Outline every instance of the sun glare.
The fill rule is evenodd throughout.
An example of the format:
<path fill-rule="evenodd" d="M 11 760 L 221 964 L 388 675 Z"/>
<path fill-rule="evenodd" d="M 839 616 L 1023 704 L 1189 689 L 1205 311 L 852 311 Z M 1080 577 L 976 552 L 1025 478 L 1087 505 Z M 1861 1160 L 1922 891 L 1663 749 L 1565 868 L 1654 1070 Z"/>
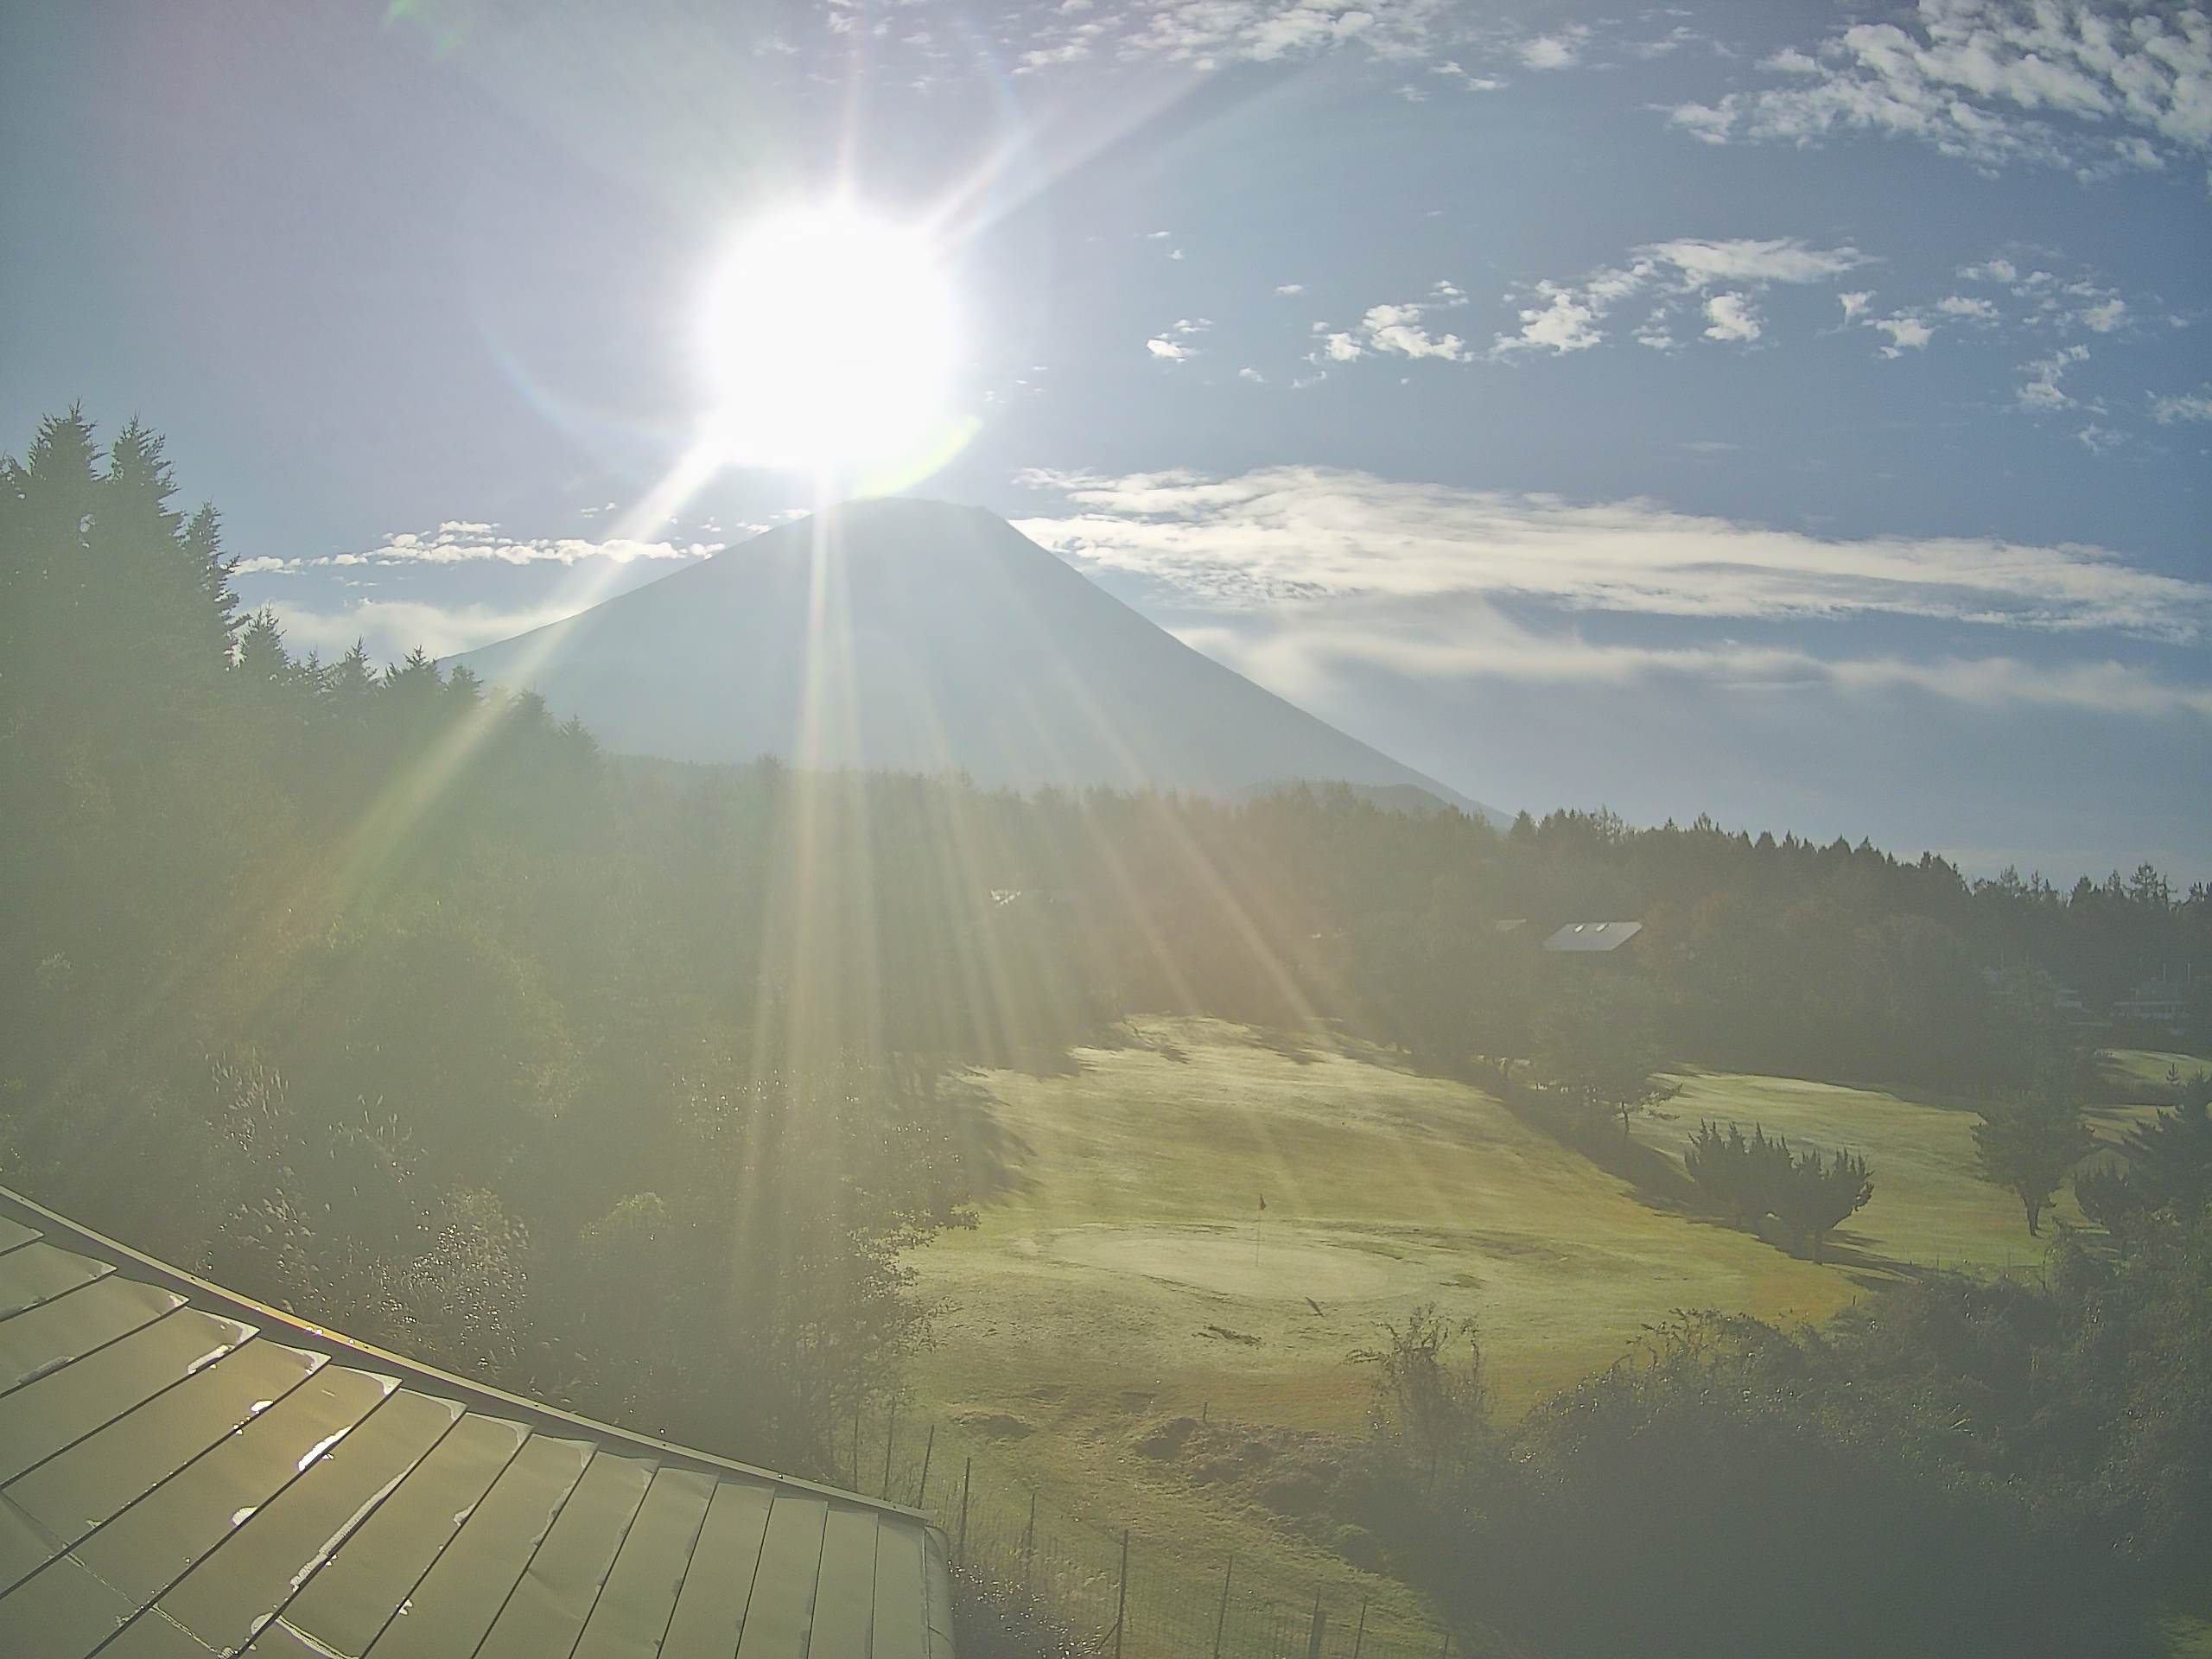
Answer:
<path fill-rule="evenodd" d="M 733 464 L 805 467 L 824 476 L 902 469 L 944 445 L 954 423 L 950 400 L 957 318 L 950 285 L 928 237 L 840 206 L 787 211 L 757 221 L 738 235 L 709 281 L 703 312 L 701 365 L 709 410 L 709 442 Z"/>

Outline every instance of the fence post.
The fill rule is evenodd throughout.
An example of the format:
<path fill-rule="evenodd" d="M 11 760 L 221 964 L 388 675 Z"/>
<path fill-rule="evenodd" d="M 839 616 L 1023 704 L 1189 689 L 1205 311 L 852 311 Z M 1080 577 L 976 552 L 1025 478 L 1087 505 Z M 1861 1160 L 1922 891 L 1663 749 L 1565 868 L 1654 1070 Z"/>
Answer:
<path fill-rule="evenodd" d="M 926 1489 L 933 1452 L 934 1437 L 936 1424 L 931 1421 L 925 1443 L 925 1450 L 915 1507 L 918 1509 L 925 1509 Z"/>
<path fill-rule="evenodd" d="M 861 1489 L 861 1475 L 860 1471 L 861 1395 L 856 1390 L 853 1410 L 851 1471 L 853 1490 L 857 1492 Z"/>
<path fill-rule="evenodd" d="M 972 1453 L 965 1459 L 959 1511 L 957 1554 L 964 1565 L 966 1560 L 966 1547 L 970 1482 L 972 1475 Z"/>
<path fill-rule="evenodd" d="M 1369 1601 L 1363 1598 L 1361 1605 L 1351 1659 L 1358 1659 L 1363 1642 L 1363 1631 Z"/>
<path fill-rule="evenodd" d="M 895 1432 L 898 1402 L 894 1395 L 890 1403 L 887 1428 L 887 1438 L 883 1474 L 880 1488 L 880 1496 L 887 1499 L 893 1460 L 893 1449 L 895 1440 Z"/>
<path fill-rule="evenodd" d="M 1449 1659 L 1452 1637 L 1448 1626 L 1445 1630 L 1439 1655 L 1438 1659 Z"/>
<path fill-rule="evenodd" d="M 1037 1499 L 1033 1488 L 1029 1494 L 1028 1516 L 1024 1535 L 1023 1551 L 1023 1586 L 1026 1591 L 1031 1583 Z"/>
<path fill-rule="evenodd" d="M 1115 1659 L 1122 1659 L 1123 1643 L 1128 1580 L 1128 1567 L 1129 1530 L 1125 1527 L 1121 1539 L 1116 1618 L 1115 1626 Z"/>
<path fill-rule="evenodd" d="M 1234 1557 L 1232 1554 L 1225 1563 L 1224 1580 L 1217 1623 L 1217 1629 L 1212 1649 L 1212 1659 L 1220 1659 L 1233 1569 Z"/>
<path fill-rule="evenodd" d="M 1323 1607 L 1321 1592 L 1317 1589 L 1307 1648 L 1307 1659 L 1321 1659 L 1326 1625 L 1326 1616 Z"/>

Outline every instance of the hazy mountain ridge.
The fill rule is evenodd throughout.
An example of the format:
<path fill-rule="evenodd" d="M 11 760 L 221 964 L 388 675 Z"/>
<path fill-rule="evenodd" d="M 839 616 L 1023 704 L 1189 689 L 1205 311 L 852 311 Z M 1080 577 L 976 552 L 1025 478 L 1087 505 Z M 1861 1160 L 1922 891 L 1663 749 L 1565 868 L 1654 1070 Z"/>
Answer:
<path fill-rule="evenodd" d="M 1347 783 L 1389 804 L 1424 797 L 1497 819 L 1499 815 L 1311 715 L 1179 640 L 984 509 L 890 499 L 849 505 L 776 530 L 574 617 L 456 658 L 490 682 L 539 691 L 558 715 L 579 715 L 610 749 L 693 761 L 743 761 L 767 753 L 811 766 L 966 772 L 985 785 L 1155 785 L 1206 793 L 1245 794 L 1302 780 Z"/>

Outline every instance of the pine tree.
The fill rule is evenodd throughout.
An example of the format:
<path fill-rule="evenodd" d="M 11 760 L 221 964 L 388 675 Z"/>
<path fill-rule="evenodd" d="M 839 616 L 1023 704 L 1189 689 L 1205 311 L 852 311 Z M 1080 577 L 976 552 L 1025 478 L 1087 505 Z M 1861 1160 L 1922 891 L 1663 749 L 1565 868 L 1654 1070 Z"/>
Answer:
<path fill-rule="evenodd" d="M 2180 1106 L 2160 1112 L 2150 1123 L 2130 1129 L 2120 1143 L 2148 1207 L 2175 1206 L 2193 1211 L 2212 1198 L 2212 1074 L 2202 1074 L 2188 1086 L 2189 1096 Z"/>

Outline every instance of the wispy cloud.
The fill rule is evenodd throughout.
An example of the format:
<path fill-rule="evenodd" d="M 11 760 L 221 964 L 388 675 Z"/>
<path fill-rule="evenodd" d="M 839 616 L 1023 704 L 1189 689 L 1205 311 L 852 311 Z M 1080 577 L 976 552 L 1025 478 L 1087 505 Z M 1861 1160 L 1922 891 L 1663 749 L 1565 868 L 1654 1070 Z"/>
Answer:
<path fill-rule="evenodd" d="M 2160 425 L 2170 425 L 2178 422 L 2212 422 L 2212 384 L 2196 392 L 2153 396 L 2152 399 L 2152 416 Z"/>
<path fill-rule="evenodd" d="M 488 562 L 513 565 L 554 563 L 569 566 L 597 559 L 620 564 L 642 560 L 692 561 L 722 550 L 725 542 L 645 540 L 630 537 L 523 537 L 504 533 L 497 524 L 481 521 L 448 520 L 431 531 L 392 533 L 369 547 L 333 554 L 281 559 L 261 558 L 239 569 L 238 575 L 272 574 L 329 567 L 340 568 L 380 565 L 445 565 Z"/>
<path fill-rule="evenodd" d="M 2106 660 L 2053 666 L 2006 655 L 1912 660 L 1894 655 L 1823 658 L 1797 647 L 1722 643 L 1676 647 L 1651 647 L 1594 641 L 1567 630 L 1540 633 L 1494 612 L 1479 618 L 1461 606 L 1439 620 L 1405 614 L 1336 617 L 1319 610 L 1275 614 L 1264 627 L 1217 626 L 1180 629 L 1178 637 L 1287 696 L 1319 698 L 1342 667 L 1380 670 L 1430 680 L 1488 679 L 1562 686 L 1625 688 L 1656 680 L 1688 681 L 1755 695 L 1822 687 L 1859 696 L 1910 690 L 1986 709 L 2043 709 L 2151 718 L 2187 715 L 2212 721 L 2212 688 L 2177 682 L 2131 664 Z"/>
<path fill-rule="evenodd" d="M 1350 666 L 1433 679 L 1484 678 L 1616 686 L 1667 677 L 1762 693 L 1813 686 L 1857 696 L 1908 690 L 1986 708 L 2060 708 L 2118 715 L 2212 717 L 2212 689 L 2105 656 L 2060 663 L 2029 661 L 2016 648 L 1917 659 L 1897 652 L 1823 654 L 1811 645 L 1711 639 L 1710 625 L 1891 614 L 1929 619 L 1991 632 L 2120 635 L 2193 643 L 2212 625 L 2212 587 L 2134 569 L 2103 550 L 1961 538 L 1835 540 L 1677 512 L 1643 500 L 1602 504 L 1396 483 L 1359 473 L 1285 467 L 1222 480 L 1181 473 L 1120 477 L 1034 473 L 1022 481 L 1059 496 L 1059 511 L 1022 521 L 1024 532 L 1082 563 L 1140 575 L 1211 620 L 1178 630 L 1189 641 L 1287 696 L 1325 700 L 1338 671 Z M 1656 645 L 1585 638 L 1574 617 L 1599 611 L 1704 624 L 1692 643 Z"/>
<path fill-rule="evenodd" d="M 2062 382 L 2069 371 L 2090 357 L 2088 347 L 2077 344 L 2062 346 L 2050 355 L 2030 362 L 2022 367 L 2025 378 L 2015 391 L 2018 406 L 2032 413 L 2049 413 L 2074 407 L 2077 400 L 2063 389 Z"/>
<path fill-rule="evenodd" d="M 1091 7 L 1041 6 L 1013 16 L 1008 25 L 1020 33 L 1017 61 L 1022 72 L 1034 73 L 1098 56 L 1126 62 L 1155 58 L 1205 71 L 1230 62 L 1298 61 L 1348 49 L 1388 62 L 1417 61 L 1435 54 L 1463 33 L 1461 8 L 1448 0 L 1165 0 L 1160 4 L 1091 13 Z"/>
<path fill-rule="evenodd" d="M 1832 539 L 1729 519 L 1681 513 L 1643 499 L 1583 505 L 1557 498 L 1396 482 L 1355 471 L 1287 466 L 1220 480 L 1188 473 L 1107 476 L 1037 472 L 1022 480 L 1059 497 L 1060 511 L 1023 521 L 1024 531 L 1073 558 L 1157 579 L 1196 602 L 1233 609 L 1321 599 L 1430 601 L 1446 595 L 1537 601 L 1563 610 L 1761 620 L 1896 614 L 1984 627 L 2066 632 L 2105 631 L 2177 643 L 2197 642 L 2212 625 L 2212 586 L 2136 568 L 2107 550 L 2069 544 L 2039 546 L 1978 537 Z"/>

